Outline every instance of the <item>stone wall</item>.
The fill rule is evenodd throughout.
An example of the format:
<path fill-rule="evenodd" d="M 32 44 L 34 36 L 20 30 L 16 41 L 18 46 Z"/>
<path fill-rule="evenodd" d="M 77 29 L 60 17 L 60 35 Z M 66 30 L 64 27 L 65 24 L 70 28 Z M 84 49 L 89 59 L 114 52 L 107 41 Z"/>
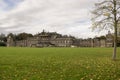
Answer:
<path fill-rule="evenodd" d="M 86 39 L 76 39 L 71 37 L 67 37 L 59 36 L 56 34 L 52 34 L 51 36 L 51 33 L 44 33 L 46 32 L 40 34 L 40 35 L 30 38 L 25 39 L 27 40 L 21 40 L 19 41 L 15 40 L 15 41 L 10 37 L 8 37 L 7 42 L 7 46 L 10 47 L 14 46 L 17 47 L 51 47 L 49 46 L 54 47 L 69 47 L 73 46 L 80 47 L 113 47 L 113 36 L 110 32 L 104 37 L 106 38 L 96 38 L 90 39 L 92 38 Z"/>

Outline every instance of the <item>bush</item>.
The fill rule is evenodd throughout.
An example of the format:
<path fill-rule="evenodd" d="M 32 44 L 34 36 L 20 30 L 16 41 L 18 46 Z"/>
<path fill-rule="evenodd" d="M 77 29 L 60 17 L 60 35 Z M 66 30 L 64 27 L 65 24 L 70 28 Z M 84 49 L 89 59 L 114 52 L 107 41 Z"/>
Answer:
<path fill-rule="evenodd" d="M 5 46 L 7 45 L 3 42 L 0 42 L 0 46 Z"/>

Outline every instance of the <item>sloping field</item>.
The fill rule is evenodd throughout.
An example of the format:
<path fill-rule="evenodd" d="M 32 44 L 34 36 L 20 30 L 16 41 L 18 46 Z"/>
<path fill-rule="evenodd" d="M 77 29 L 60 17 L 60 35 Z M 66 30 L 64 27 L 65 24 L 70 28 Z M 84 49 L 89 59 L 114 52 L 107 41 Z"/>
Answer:
<path fill-rule="evenodd" d="M 120 48 L 118 48 L 117 56 L 118 60 L 117 61 L 113 61 L 111 60 L 112 54 L 112 48 L 0 48 L 0 80 L 120 80 Z"/>

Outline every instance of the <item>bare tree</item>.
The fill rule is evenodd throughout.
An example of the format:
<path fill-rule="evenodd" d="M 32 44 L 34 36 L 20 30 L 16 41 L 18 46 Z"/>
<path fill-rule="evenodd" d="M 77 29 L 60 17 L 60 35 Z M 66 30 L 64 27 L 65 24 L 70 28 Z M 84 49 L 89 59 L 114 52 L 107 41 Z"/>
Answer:
<path fill-rule="evenodd" d="M 112 59 L 115 60 L 116 58 L 117 44 L 117 31 L 118 25 L 120 21 L 120 0 L 105 0 L 103 1 L 102 1 L 98 3 L 95 4 L 95 8 L 92 12 L 93 16 L 92 19 L 93 25 L 92 23 L 92 28 L 93 30 L 98 29 L 101 31 L 101 30 L 108 29 L 112 29 L 114 32 L 114 46 Z"/>

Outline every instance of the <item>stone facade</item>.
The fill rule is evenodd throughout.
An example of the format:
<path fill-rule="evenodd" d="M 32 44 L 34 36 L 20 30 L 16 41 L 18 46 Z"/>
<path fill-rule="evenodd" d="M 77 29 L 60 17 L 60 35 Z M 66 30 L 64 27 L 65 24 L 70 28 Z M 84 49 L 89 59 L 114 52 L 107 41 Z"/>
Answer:
<path fill-rule="evenodd" d="M 29 38 L 28 38 L 25 40 L 15 41 L 17 40 L 13 41 L 14 40 L 10 37 L 8 37 L 7 42 L 7 46 L 10 47 L 15 47 L 13 46 L 18 47 L 70 47 L 72 45 L 73 41 L 74 40 L 70 37 L 66 37 L 58 35 L 60 34 L 54 33 L 49 33 L 42 31 L 44 32 L 40 33 L 33 37 Z"/>
<path fill-rule="evenodd" d="M 11 38 L 13 37 L 8 37 L 7 42 L 7 46 L 10 47 L 113 47 L 113 36 L 109 31 L 108 34 L 103 38 L 99 38 L 101 37 L 90 39 L 92 38 L 86 39 L 76 39 L 72 37 L 64 36 L 63 36 L 54 32 L 53 33 L 45 32 L 44 31 L 40 33 L 33 37 L 30 37 L 25 40 L 21 40 L 19 41 L 15 40 L 15 41 Z M 118 39 L 118 44 L 120 44 L 120 39 Z"/>
<path fill-rule="evenodd" d="M 7 39 L 7 47 L 11 47 L 15 46 L 15 44 L 12 37 L 10 35 Z"/>
<path fill-rule="evenodd" d="M 113 36 L 109 31 L 108 34 L 106 36 L 102 38 L 103 37 L 99 38 L 101 37 L 90 39 L 92 38 L 88 39 L 81 39 L 80 42 L 80 47 L 113 47 Z"/>

